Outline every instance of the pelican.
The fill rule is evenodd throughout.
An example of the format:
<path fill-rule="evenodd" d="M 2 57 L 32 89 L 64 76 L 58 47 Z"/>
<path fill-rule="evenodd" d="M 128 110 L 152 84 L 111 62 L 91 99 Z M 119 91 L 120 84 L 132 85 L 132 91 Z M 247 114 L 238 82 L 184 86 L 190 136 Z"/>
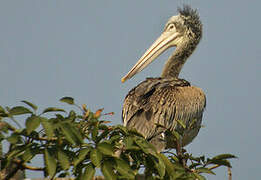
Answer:
<path fill-rule="evenodd" d="M 188 81 L 179 78 L 180 72 L 185 62 L 193 52 L 200 41 L 202 34 L 202 24 L 199 18 L 198 12 L 187 5 L 178 9 L 179 14 L 170 18 L 165 26 L 164 31 L 132 68 L 122 79 L 122 83 L 131 78 L 136 74 L 141 71 L 167 49 L 171 47 L 176 47 L 173 53 L 168 59 L 162 72 L 161 77 L 155 78 L 148 78 L 129 91 L 124 101 L 122 113 L 122 118 L 124 125 L 128 128 L 134 128 L 150 142 L 154 145 L 157 151 L 161 152 L 165 149 L 174 148 L 178 151 L 191 142 L 197 135 L 201 127 L 202 118 L 206 103 L 206 98 L 204 93 L 199 87 L 191 86 Z M 168 132 L 178 132 L 180 136 L 179 138 Z"/>

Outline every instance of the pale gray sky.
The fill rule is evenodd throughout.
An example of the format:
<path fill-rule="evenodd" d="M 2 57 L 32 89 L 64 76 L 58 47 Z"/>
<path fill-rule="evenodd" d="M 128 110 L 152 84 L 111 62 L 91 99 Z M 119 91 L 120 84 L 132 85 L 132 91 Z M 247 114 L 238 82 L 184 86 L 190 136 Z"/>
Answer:
<path fill-rule="evenodd" d="M 163 26 L 170 16 L 177 14 L 177 6 L 187 3 L 198 9 L 204 26 L 203 38 L 197 49 L 185 65 L 182 72 L 181 77 L 200 87 L 205 91 L 207 98 L 207 106 L 204 116 L 203 123 L 206 127 L 201 130 L 197 138 L 186 148 L 196 155 L 205 154 L 212 156 L 222 153 L 231 153 L 236 155 L 240 158 L 233 161 L 233 177 L 238 180 L 255 179 L 260 176 L 261 147 L 259 143 L 261 122 L 260 117 L 261 87 L 260 83 L 261 73 L 261 50 L 260 46 L 261 38 L 260 11 L 261 1 L 230 0 L 204 1 L 197 0 L 175 1 L 171 0 L 159 1 L 142 1 L 138 0 L 126 1 L 119 0 L 109 1 L 101 0 L 97 1 L 83 0 L 79 1 L 61 0 L 47 0 L 43 1 L 29 0 L 0 0 L 0 79 L 1 83 L 0 94 L 0 104 L 4 106 L 12 106 L 19 105 L 21 100 L 31 101 L 43 108 L 49 106 L 67 106 L 58 102 L 59 98 L 66 96 L 73 96 L 79 104 L 85 103 L 94 111 L 103 106 L 106 112 L 114 111 L 116 113 L 111 119 L 115 125 L 121 123 L 121 108 L 124 97 L 130 89 L 149 76 L 159 76 L 165 60 L 172 51 L 170 50 L 162 55 L 149 67 L 132 79 L 123 84 L 119 81 L 163 30 Z M 224 180 L 227 173 L 224 168 L 217 171 L 217 176 L 208 177 L 214 180 Z M 28 173 L 30 177 L 36 177 L 40 174 Z"/>

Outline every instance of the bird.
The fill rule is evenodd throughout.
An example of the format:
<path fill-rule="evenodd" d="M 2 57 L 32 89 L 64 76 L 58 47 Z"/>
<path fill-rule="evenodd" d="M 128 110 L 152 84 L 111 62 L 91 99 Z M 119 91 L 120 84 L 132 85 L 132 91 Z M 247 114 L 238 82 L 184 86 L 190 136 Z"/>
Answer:
<path fill-rule="evenodd" d="M 122 112 L 122 120 L 124 125 L 129 129 L 134 129 L 150 142 L 159 153 L 166 149 L 176 149 L 177 153 L 181 153 L 183 147 L 189 144 L 198 134 L 201 127 L 203 114 L 206 106 L 206 98 L 205 94 L 201 88 L 192 85 L 186 80 L 179 78 L 179 75 L 183 66 L 191 54 L 193 53 L 200 41 L 202 36 L 202 24 L 197 9 L 193 9 L 188 4 L 178 8 L 178 14 L 170 18 L 167 22 L 162 33 L 126 75 L 121 79 L 122 83 L 131 78 L 145 68 L 161 54 L 170 47 L 175 47 L 173 54 L 169 57 L 164 66 L 161 76 L 154 78 L 148 78 L 129 91 L 124 100 Z"/>

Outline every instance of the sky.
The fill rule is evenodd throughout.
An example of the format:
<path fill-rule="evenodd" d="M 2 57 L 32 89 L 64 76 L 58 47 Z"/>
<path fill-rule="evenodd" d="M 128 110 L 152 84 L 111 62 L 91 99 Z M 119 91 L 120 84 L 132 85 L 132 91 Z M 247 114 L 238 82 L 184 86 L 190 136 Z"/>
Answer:
<path fill-rule="evenodd" d="M 186 149 L 196 155 L 206 155 L 212 157 L 218 154 L 225 153 L 235 154 L 239 158 L 232 161 L 232 171 L 233 179 L 241 180 L 248 179 L 256 179 L 260 176 L 261 146 L 258 142 L 261 135 L 260 129 L 261 125 L 260 117 L 261 87 L 261 50 L 260 46 L 261 38 L 260 9 L 261 1 L 254 0 L 250 1 L 240 0 L 220 0 L 216 1 L 188 0 L 142 1 L 138 0 L 126 1 L 117 0 L 111 1 L 101 0 L 97 1 L 85 0 L 78 1 L 62 0 L 47 0 L 43 1 L 29 0 L 0 0 L 0 79 L 1 83 L 0 94 L 0 106 L 11 106 L 22 105 L 20 100 L 27 100 L 37 104 L 42 109 L 52 106 L 71 108 L 59 102 L 60 97 L 69 96 L 73 97 L 78 104 L 86 104 L 93 112 L 99 108 L 104 108 L 104 112 L 115 112 L 115 116 L 109 117 L 113 124 L 121 124 L 121 110 L 124 98 L 129 90 L 147 77 L 156 77 L 160 75 L 165 61 L 174 49 L 168 50 L 158 58 L 147 68 L 125 83 L 121 83 L 121 79 L 161 33 L 169 17 L 177 14 L 177 7 L 186 3 L 198 9 L 203 25 L 203 37 L 196 50 L 184 66 L 180 77 L 203 89 L 207 98 L 207 105 L 203 120 L 204 127 L 196 138 Z M 208 177 L 214 180 L 222 180 L 227 178 L 227 172 L 224 167 L 216 171 L 217 175 Z M 42 174 L 27 172 L 28 177 L 38 177 Z"/>

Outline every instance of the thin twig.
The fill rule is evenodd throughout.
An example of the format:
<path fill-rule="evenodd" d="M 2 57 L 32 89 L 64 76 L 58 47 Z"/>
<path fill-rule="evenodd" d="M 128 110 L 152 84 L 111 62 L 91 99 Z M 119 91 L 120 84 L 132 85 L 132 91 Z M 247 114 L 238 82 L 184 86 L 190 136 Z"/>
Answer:
<path fill-rule="evenodd" d="M 230 167 L 228 167 L 228 180 L 232 180 L 232 172 Z"/>
<path fill-rule="evenodd" d="M 59 139 L 55 137 L 51 138 L 40 137 L 34 138 L 36 137 L 29 137 L 35 140 L 46 141 L 55 141 Z M 29 136 L 24 136 L 27 137 Z M 66 138 L 61 138 L 64 139 Z"/>
<path fill-rule="evenodd" d="M 21 134 L 22 136 L 31 138 L 35 140 L 46 141 L 55 141 L 59 139 L 55 137 L 51 138 L 39 137 L 33 137 L 27 136 L 23 134 Z M 12 131 L 16 131 L 17 129 L 9 124 L 5 123 L 8 125 L 8 129 Z"/>

